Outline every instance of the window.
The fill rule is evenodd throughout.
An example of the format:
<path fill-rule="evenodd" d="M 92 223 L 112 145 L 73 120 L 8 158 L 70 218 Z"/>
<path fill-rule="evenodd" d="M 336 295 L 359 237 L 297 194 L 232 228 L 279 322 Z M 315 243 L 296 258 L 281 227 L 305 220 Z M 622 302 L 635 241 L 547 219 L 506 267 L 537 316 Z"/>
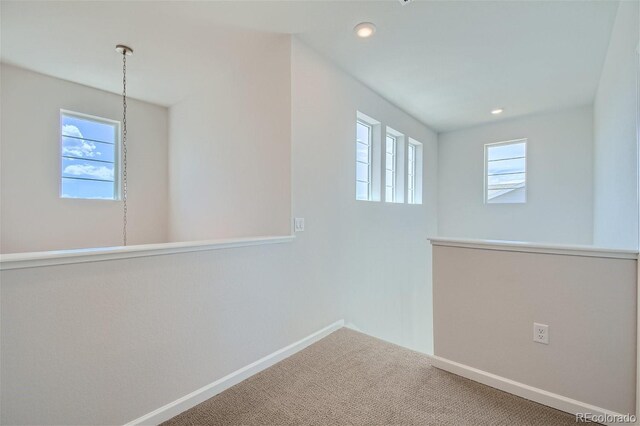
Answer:
<path fill-rule="evenodd" d="M 372 136 L 372 126 L 358 119 L 356 127 L 356 200 L 372 200 L 372 153 L 373 149 Z"/>
<path fill-rule="evenodd" d="M 407 145 L 406 178 L 407 179 L 406 190 L 407 203 L 410 204 L 418 205 L 422 204 L 423 198 L 422 192 L 423 190 L 423 145 L 419 142 L 409 137 Z"/>
<path fill-rule="evenodd" d="M 385 201 L 390 202 L 396 202 L 396 193 L 397 175 L 396 170 L 397 166 L 396 162 L 397 154 L 397 137 L 387 134 L 386 139 L 386 150 L 385 169 L 386 173 L 385 178 Z"/>
<path fill-rule="evenodd" d="M 384 155 L 384 169 L 385 173 L 384 185 L 385 201 L 395 203 L 404 203 L 406 196 L 405 186 L 406 152 L 406 136 L 391 127 L 386 126 L 386 131 Z"/>
<path fill-rule="evenodd" d="M 67 198 L 116 200 L 120 197 L 118 174 L 119 164 L 120 122 L 67 111 L 61 111 L 61 176 L 60 197 Z"/>
<path fill-rule="evenodd" d="M 417 148 L 415 144 L 409 143 L 408 147 L 407 170 L 407 202 L 410 204 L 416 204 L 416 154 Z"/>
<path fill-rule="evenodd" d="M 485 145 L 485 203 L 526 203 L 526 139 L 490 144 Z"/>

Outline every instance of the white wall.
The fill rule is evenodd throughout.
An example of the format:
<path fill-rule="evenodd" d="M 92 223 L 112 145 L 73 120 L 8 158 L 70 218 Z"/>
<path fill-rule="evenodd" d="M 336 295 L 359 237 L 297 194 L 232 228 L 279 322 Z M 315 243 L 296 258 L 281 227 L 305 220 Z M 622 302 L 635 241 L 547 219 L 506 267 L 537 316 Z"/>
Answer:
<path fill-rule="evenodd" d="M 435 355 L 512 380 L 582 402 L 623 414 L 635 412 L 636 344 L 636 260 L 612 259 L 552 254 L 525 253 L 452 247 L 434 247 L 434 317 Z M 549 325 L 549 346 L 533 342 L 533 322 Z"/>
<path fill-rule="evenodd" d="M 595 245 L 634 248 L 638 247 L 638 168 L 637 145 L 638 120 L 636 79 L 638 74 L 638 55 L 636 49 L 640 42 L 640 7 L 638 2 L 620 2 L 618 11 L 594 104 L 594 241 Z"/>
<path fill-rule="evenodd" d="M 294 39 L 292 50 L 292 115 L 294 216 L 305 217 L 307 228 L 303 234 L 297 234 L 300 241 L 311 240 L 317 257 L 324 258 L 324 268 L 337 276 L 332 277 L 346 297 L 346 321 L 366 333 L 425 352 L 432 351 L 430 248 L 426 237 L 436 234 L 437 138 L 435 133 L 332 65 L 301 43 Z M 423 144 L 423 205 L 416 205 L 355 201 L 355 134 L 356 110 L 363 113 Z"/>
<path fill-rule="evenodd" d="M 295 40 L 289 57 L 281 58 L 291 70 L 292 123 L 278 132 L 291 132 L 292 157 L 282 155 L 273 167 L 292 170 L 294 215 L 306 218 L 306 228 L 293 243 L 82 264 L 0 271 L 1 373 L 1 424 L 119 424 L 132 420 L 220 378 L 343 317 L 363 331 L 416 349 L 432 349 L 429 253 L 426 237 L 435 232 L 436 140 L 434 133 L 332 66 Z M 419 207 L 354 201 L 355 113 L 358 108 L 425 144 L 425 204 Z M 256 113 L 271 114 L 282 125 L 280 110 L 258 99 Z M 242 108 L 247 104 L 212 96 L 208 102 Z M 263 72 L 252 64 L 234 70 L 248 75 Z M 284 73 L 271 78 L 287 80 L 290 73 Z M 249 138 L 246 143 L 258 144 L 262 141 Z M 282 80 L 270 82 L 279 88 Z M 201 105 L 201 100 L 183 107 Z M 206 112 L 217 108 L 206 105 Z"/>
<path fill-rule="evenodd" d="M 7 253 L 122 245 L 122 201 L 63 199 L 59 197 L 60 173 L 60 108 L 116 120 L 121 120 L 122 109 L 120 96 L 77 84 L 42 75 L 2 63 L 0 70 L 2 95 L 0 100 L 2 112 L 0 136 L 0 252 Z M 129 169 L 128 236 L 130 244 L 165 242 L 167 237 L 167 109 L 131 99 L 128 104 Z"/>
<path fill-rule="evenodd" d="M 566 110 L 502 121 L 487 125 L 439 134 L 438 219 L 439 235 L 449 237 L 513 240 L 541 242 L 584 244 L 592 244 L 593 212 L 592 184 L 593 178 L 593 114 L 590 105 Z M 484 144 L 512 140 L 528 137 L 527 150 L 527 202 L 523 204 L 487 204 L 483 203 L 484 171 Z"/>
<path fill-rule="evenodd" d="M 211 77 L 202 90 L 170 108 L 169 181 L 170 214 L 169 231 L 171 241 L 186 241 L 219 238 L 270 235 L 286 235 L 290 233 L 291 201 L 290 152 L 291 137 L 290 74 L 290 40 L 289 36 L 254 33 L 230 34 L 224 40 L 238 45 L 234 55 L 226 58 L 226 68 L 211 69 Z"/>
<path fill-rule="evenodd" d="M 295 243 L 51 267 L 0 271 L 1 371 L 1 424 L 123 424 L 167 404 L 321 328 L 341 317 L 339 298 L 328 274 L 315 277 L 302 273 L 309 262 L 296 255 L 299 250 L 310 251 L 306 244 Z"/>

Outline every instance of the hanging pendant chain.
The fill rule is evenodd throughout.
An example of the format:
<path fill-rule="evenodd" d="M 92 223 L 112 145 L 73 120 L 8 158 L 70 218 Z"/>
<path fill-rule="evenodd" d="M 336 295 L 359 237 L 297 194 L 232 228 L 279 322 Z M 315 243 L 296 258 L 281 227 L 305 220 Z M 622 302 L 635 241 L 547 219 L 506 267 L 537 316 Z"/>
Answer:
<path fill-rule="evenodd" d="M 126 50 L 123 54 L 123 93 L 122 97 L 123 105 L 123 119 L 122 142 L 122 159 L 123 169 L 122 173 L 123 185 L 122 189 L 123 211 L 123 245 L 127 247 L 127 168 L 127 108 L 126 85 Z"/>

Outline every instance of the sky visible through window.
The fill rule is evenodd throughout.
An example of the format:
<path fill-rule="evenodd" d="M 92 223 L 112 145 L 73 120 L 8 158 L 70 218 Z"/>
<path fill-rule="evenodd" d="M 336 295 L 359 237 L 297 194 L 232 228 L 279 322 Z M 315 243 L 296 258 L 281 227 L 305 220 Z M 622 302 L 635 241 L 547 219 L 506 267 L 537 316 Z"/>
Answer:
<path fill-rule="evenodd" d="M 118 125 L 75 116 L 63 112 L 62 117 L 62 146 L 61 153 L 62 157 L 61 196 L 65 198 L 108 199 L 117 199 L 115 172 L 116 148 L 118 141 Z"/>
<path fill-rule="evenodd" d="M 489 201 L 520 188 L 524 187 L 526 179 L 525 163 L 526 143 L 523 141 L 515 143 L 487 146 L 487 200 Z M 524 202 L 524 195 L 522 200 L 518 200 L 514 202 Z"/>

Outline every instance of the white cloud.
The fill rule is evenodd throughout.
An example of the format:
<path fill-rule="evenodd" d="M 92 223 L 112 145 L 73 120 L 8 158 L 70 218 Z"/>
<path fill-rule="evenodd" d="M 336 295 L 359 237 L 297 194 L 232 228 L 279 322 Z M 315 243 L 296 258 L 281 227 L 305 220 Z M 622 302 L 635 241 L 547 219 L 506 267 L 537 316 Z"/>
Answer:
<path fill-rule="evenodd" d="M 71 125 L 63 125 L 62 133 L 65 135 L 74 137 L 83 138 L 83 136 L 81 132 L 78 128 L 77 126 Z"/>
<path fill-rule="evenodd" d="M 64 174 L 75 176 L 90 177 L 90 178 L 106 180 L 113 180 L 114 176 L 113 168 L 109 168 L 104 166 L 96 166 L 84 164 L 78 164 L 76 165 L 69 165 L 64 168 Z"/>
<path fill-rule="evenodd" d="M 91 158 L 97 155 L 101 155 L 101 153 L 96 150 L 96 146 L 94 142 L 74 138 L 84 138 L 81 132 L 75 125 L 63 125 L 62 133 L 66 136 L 72 136 L 73 138 L 65 138 L 64 141 L 62 150 L 64 155 L 87 158 Z"/>

